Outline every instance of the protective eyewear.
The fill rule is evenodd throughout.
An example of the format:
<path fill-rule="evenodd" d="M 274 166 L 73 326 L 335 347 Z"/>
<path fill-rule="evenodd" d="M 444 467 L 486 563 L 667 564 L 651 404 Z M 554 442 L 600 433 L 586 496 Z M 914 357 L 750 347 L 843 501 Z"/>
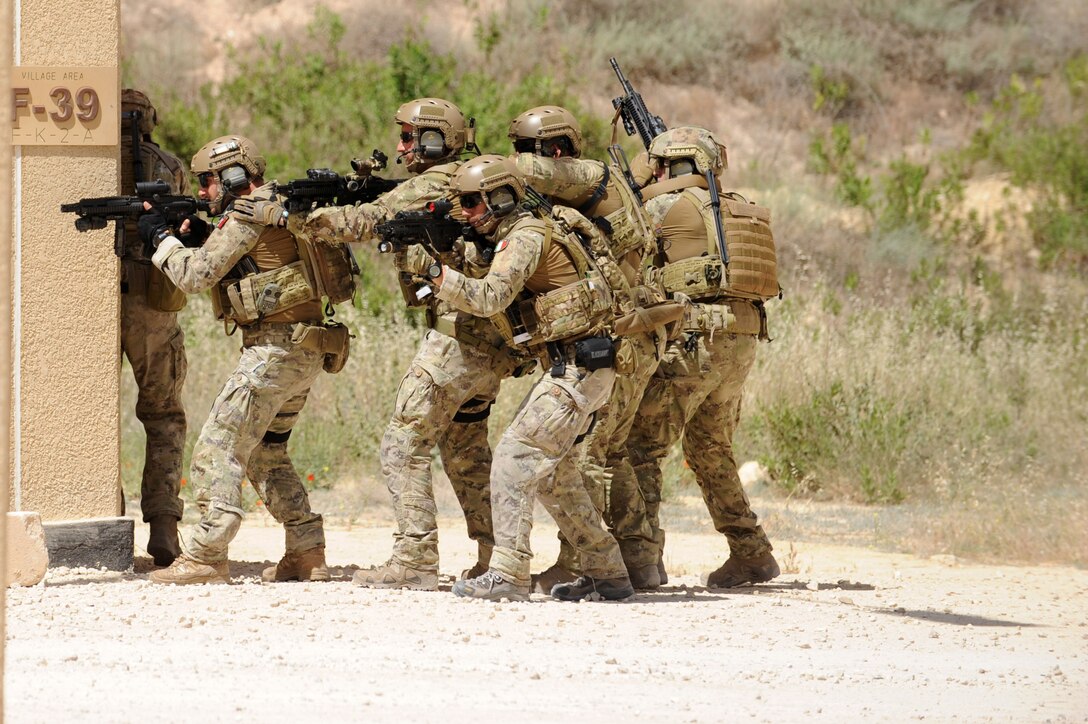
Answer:
<path fill-rule="evenodd" d="M 214 172 L 202 172 L 197 174 L 197 179 L 200 187 L 207 189 L 215 175 Z"/>
<path fill-rule="evenodd" d="M 463 209 L 474 208 L 485 202 L 481 193 L 470 193 L 461 196 L 460 199 L 461 206 Z"/>

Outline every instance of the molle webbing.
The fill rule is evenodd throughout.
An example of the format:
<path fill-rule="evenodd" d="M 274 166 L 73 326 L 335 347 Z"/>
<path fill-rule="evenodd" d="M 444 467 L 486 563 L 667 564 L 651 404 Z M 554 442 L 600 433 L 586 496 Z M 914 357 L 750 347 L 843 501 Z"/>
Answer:
<path fill-rule="evenodd" d="M 707 241 L 707 252 L 705 256 L 693 257 L 669 263 L 657 274 L 666 293 L 683 292 L 696 301 L 728 297 L 753 300 L 767 300 L 779 294 L 775 245 L 770 226 L 770 209 L 752 204 L 735 194 L 724 194 L 721 198 L 722 218 L 730 260 L 724 274 L 719 256 L 709 193 L 705 188 L 692 187 L 682 192 L 701 209 Z"/>

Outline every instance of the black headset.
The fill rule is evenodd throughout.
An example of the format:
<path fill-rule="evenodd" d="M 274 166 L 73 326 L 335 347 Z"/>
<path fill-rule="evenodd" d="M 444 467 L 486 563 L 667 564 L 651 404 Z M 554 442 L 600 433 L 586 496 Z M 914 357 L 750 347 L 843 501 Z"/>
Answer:
<path fill-rule="evenodd" d="M 443 134 L 437 129 L 420 129 L 419 136 L 419 144 L 423 158 L 430 159 L 437 159 L 441 158 L 447 154 L 447 150 Z"/>
<path fill-rule="evenodd" d="M 239 165 L 235 165 L 226 168 L 220 171 L 220 179 L 226 191 L 236 195 L 240 192 L 246 190 L 251 182 L 245 169 Z"/>
<path fill-rule="evenodd" d="M 513 189 L 509 186 L 501 186 L 488 193 L 488 207 L 495 216 L 504 216 L 510 213 L 517 207 L 518 201 Z"/>

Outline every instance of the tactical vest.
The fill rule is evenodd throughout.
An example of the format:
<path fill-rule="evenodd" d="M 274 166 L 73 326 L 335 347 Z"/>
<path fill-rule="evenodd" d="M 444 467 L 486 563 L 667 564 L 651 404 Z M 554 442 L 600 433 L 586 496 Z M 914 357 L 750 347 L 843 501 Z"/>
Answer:
<path fill-rule="evenodd" d="M 604 189 L 599 200 L 580 209 L 586 216 L 602 218 L 611 229 L 610 239 L 614 258 L 618 261 L 630 253 L 637 252 L 641 259 L 654 249 L 654 238 L 653 227 L 643 205 L 626 181 L 622 171 L 614 164 L 605 164 L 605 176 L 601 183 Z"/>
<path fill-rule="evenodd" d="M 212 291 L 213 308 L 218 319 L 244 326 L 264 321 L 284 323 L 321 320 L 322 316 L 321 299 L 326 300 L 325 316 L 333 315 L 332 305 L 348 301 L 353 297 L 358 266 L 348 245 L 331 243 L 322 239 L 299 239 L 284 228 L 264 227 L 251 250 Z"/>
<path fill-rule="evenodd" d="M 610 288 L 594 261 L 574 235 L 566 231 L 554 220 L 528 217 L 515 223 L 508 233 L 529 228 L 545 237 L 539 265 L 526 282 L 525 288 L 505 311 L 490 318 L 506 342 L 516 349 L 535 355 L 548 342 L 572 342 L 599 332 L 611 330 L 613 298 Z M 555 288 L 554 277 L 567 277 L 575 280 Z M 558 262 L 558 269 L 547 268 L 549 259 Z M 566 253 L 561 257 L 556 254 L 560 250 Z"/>
<path fill-rule="evenodd" d="M 130 263 L 125 271 L 127 289 L 125 293 L 143 295 L 149 307 L 158 311 L 177 312 L 185 306 L 188 296 L 175 286 L 164 273 L 152 266 L 144 253 L 142 242 L 139 238 L 136 219 L 131 219 L 116 223 L 115 233 L 122 238 L 117 246 L 124 250 L 124 262 L 138 262 L 141 268 L 135 268 Z M 179 160 L 150 141 L 144 140 L 139 141 L 139 165 L 134 154 L 133 135 L 126 129 L 121 145 L 121 195 L 136 195 L 136 181 L 166 181 L 174 193 L 186 193 L 190 190 L 182 187 L 185 180 L 185 171 Z M 141 171 L 137 175 L 137 164 Z"/>
<path fill-rule="evenodd" d="M 705 254 L 671 261 L 653 275 L 665 294 L 682 293 L 696 301 L 711 301 L 722 298 L 762 301 L 778 296 L 780 292 L 777 276 L 776 249 L 770 225 L 770 209 L 751 203 L 735 192 L 720 194 L 721 216 L 726 246 L 729 258 L 724 270 L 721 262 L 709 190 L 702 185 L 685 188 L 680 196 L 690 200 L 700 212 L 706 237 Z"/>

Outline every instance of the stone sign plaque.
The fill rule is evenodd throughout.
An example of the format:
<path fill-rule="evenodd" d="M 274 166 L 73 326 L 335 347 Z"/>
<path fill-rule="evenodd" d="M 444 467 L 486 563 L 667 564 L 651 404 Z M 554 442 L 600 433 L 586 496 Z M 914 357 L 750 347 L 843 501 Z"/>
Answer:
<path fill-rule="evenodd" d="M 13 122 L 11 145 L 62 146 L 117 145 L 119 141 L 120 110 L 119 103 L 118 72 L 116 67 L 59 67 L 24 66 L 11 68 L 11 110 Z"/>

